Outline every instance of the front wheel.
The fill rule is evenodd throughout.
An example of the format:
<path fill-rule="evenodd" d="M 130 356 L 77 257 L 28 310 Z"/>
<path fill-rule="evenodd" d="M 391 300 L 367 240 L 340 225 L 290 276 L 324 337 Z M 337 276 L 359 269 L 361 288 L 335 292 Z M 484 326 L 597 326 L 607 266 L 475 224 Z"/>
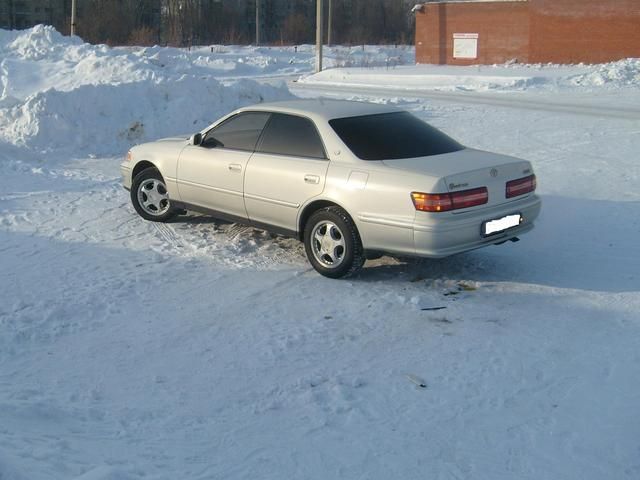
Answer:
<path fill-rule="evenodd" d="M 151 167 L 142 171 L 135 176 L 132 183 L 131 194 L 132 203 L 135 209 L 140 216 L 147 220 L 162 222 L 167 221 L 176 215 L 176 211 L 172 207 L 164 181 L 159 171 L 155 168 Z"/>
<path fill-rule="evenodd" d="M 316 271 L 329 278 L 341 278 L 354 274 L 364 265 L 365 257 L 360 237 L 354 222 L 345 211 L 338 207 L 326 207 L 312 214 L 305 226 L 304 237 L 305 248 L 308 259 Z"/>

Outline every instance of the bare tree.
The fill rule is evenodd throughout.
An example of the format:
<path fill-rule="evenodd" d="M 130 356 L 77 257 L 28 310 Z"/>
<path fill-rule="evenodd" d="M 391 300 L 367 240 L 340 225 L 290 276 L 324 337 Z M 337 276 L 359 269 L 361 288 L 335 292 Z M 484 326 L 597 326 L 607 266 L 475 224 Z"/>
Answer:
<path fill-rule="evenodd" d="M 281 37 L 283 43 L 291 43 L 298 44 L 312 41 L 313 33 L 309 28 L 307 20 L 303 14 L 299 13 L 295 13 L 288 16 L 285 20 L 282 28 Z"/>
<path fill-rule="evenodd" d="M 95 43 L 124 44 L 130 43 L 141 44 L 163 43 L 178 46 L 213 43 L 237 43 L 252 42 L 254 37 L 255 3 L 251 0 L 240 2 L 236 0 L 82 0 L 77 32 L 86 40 Z M 332 41 L 337 44 L 400 43 L 413 40 L 413 16 L 408 5 L 416 0 L 333 0 L 333 30 Z M 262 0 L 263 21 L 267 27 L 263 33 L 265 42 L 296 43 L 311 42 L 314 36 L 313 27 L 315 23 L 315 0 Z"/>
<path fill-rule="evenodd" d="M 133 22 L 131 16 L 123 2 L 118 0 L 89 0 L 85 5 L 83 10 L 84 18 L 78 21 L 78 34 L 86 40 L 92 43 L 125 44 L 133 28 Z M 90 11 L 90 17 L 87 15 Z"/>
<path fill-rule="evenodd" d="M 127 42 L 127 43 L 131 45 L 142 46 L 152 46 L 158 43 L 158 35 L 156 31 L 150 27 L 146 26 L 142 26 L 134 29 L 131 33 Z"/>

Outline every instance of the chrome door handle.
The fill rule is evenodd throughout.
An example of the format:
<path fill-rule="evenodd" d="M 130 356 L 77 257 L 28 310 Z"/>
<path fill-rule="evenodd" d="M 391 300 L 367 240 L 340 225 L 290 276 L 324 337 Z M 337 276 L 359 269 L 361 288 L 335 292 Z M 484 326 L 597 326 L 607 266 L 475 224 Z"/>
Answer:
<path fill-rule="evenodd" d="M 235 172 L 239 172 L 242 170 L 242 166 L 239 164 L 229 164 L 228 167 L 229 170 Z"/>
<path fill-rule="evenodd" d="M 304 176 L 304 179 L 305 183 L 312 184 L 319 184 L 320 180 L 320 177 L 316 175 L 312 175 L 308 174 Z"/>

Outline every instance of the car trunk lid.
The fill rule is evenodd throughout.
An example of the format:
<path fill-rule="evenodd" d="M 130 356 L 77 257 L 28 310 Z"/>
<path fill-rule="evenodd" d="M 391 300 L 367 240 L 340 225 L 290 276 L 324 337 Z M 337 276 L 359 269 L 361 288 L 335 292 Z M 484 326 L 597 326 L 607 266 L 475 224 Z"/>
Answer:
<path fill-rule="evenodd" d="M 530 162 L 512 157 L 471 149 L 465 149 L 461 151 L 440 155 L 408 159 L 387 160 L 383 162 L 386 166 L 442 179 L 448 192 L 456 192 L 483 187 L 487 188 L 489 196 L 488 203 L 483 205 L 469 208 L 476 209 L 489 207 L 513 201 L 505 197 L 506 182 L 512 180 L 524 177 L 532 173 Z M 456 210 L 457 214 L 469 209 Z M 430 193 L 446 193 L 444 192 L 426 192 Z"/>

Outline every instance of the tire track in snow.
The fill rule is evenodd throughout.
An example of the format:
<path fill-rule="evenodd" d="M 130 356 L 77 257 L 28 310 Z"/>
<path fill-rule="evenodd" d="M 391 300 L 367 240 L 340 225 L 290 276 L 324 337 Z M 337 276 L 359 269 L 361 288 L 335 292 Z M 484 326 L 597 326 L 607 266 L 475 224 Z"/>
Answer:
<path fill-rule="evenodd" d="M 180 251 L 184 249 L 184 245 L 179 237 L 176 233 L 174 229 L 165 223 L 155 222 L 151 222 L 154 229 L 164 241 L 170 249 Z"/>
<path fill-rule="evenodd" d="M 152 222 L 152 228 L 162 243 L 161 250 L 182 256 L 193 257 L 207 257 L 216 263 L 237 268 L 255 268 L 261 270 L 268 270 L 286 265 L 299 264 L 304 260 L 302 245 L 296 240 L 283 237 L 253 227 L 240 224 L 226 224 L 218 225 L 214 222 L 183 222 L 177 221 L 173 223 L 160 223 Z"/>

